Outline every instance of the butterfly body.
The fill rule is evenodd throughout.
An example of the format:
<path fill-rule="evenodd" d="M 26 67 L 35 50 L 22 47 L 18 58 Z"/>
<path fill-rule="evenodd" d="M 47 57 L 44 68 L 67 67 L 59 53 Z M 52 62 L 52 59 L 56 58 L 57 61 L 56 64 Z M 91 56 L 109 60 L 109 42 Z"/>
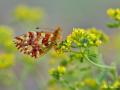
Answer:
<path fill-rule="evenodd" d="M 59 28 L 57 28 L 53 33 L 49 32 L 45 32 L 43 31 L 38 32 L 32 31 L 33 32 L 28 32 L 25 34 L 15 37 L 15 41 L 14 41 L 16 45 L 16 46 L 20 52 L 24 53 L 25 54 L 29 55 L 35 58 L 37 58 L 42 55 L 43 55 L 49 51 L 52 47 L 56 47 L 56 44 L 57 46 L 59 42 L 57 41 L 60 41 L 61 37 L 60 39 L 60 33 L 61 29 Z"/>

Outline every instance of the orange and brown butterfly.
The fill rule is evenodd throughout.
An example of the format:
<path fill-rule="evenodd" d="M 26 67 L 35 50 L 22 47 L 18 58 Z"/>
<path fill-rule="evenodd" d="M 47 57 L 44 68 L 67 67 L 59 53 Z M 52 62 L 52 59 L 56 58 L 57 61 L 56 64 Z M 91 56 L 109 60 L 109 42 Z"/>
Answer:
<path fill-rule="evenodd" d="M 18 50 L 23 53 L 31 56 L 35 58 L 41 57 L 40 56 L 45 54 L 46 53 L 53 47 L 55 50 L 57 46 L 61 41 L 61 37 L 60 32 L 61 34 L 61 29 L 62 28 L 58 27 L 54 30 L 53 34 L 52 32 L 36 31 L 26 32 L 28 33 L 15 37 L 14 43 L 15 43 Z M 41 28 L 36 28 L 39 29 Z"/>

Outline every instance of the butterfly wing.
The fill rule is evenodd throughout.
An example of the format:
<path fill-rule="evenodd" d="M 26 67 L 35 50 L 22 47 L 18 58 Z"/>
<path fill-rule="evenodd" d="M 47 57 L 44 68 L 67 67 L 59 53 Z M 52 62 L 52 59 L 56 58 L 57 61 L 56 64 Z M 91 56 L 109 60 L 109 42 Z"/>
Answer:
<path fill-rule="evenodd" d="M 36 32 L 32 31 L 34 32 L 29 32 L 25 34 L 15 37 L 14 43 L 15 41 L 16 47 L 17 47 L 19 51 L 23 53 L 31 56 L 35 58 L 37 58 L 42 55 L 43 55 L 49 51 L 50 48 L 51 50 L 52 46 L 52 42 L 53 34 L 49 32 L 42 32 L 44 31 L 40 32 Z"/>

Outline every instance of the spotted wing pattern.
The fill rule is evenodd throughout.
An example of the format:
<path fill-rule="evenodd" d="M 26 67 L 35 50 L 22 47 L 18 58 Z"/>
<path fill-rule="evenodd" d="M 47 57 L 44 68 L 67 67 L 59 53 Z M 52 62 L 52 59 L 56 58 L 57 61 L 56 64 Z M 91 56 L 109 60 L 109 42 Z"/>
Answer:
<path fill-rule="evenodd" d="M 23 53 L 31 56 L 35 58 L 37 58 L 42 55 L 43 55 L 53 47 L 51 46 L 54 46 L 57 39 L 58 33 L 59 35 L 58 31 L 60 30 L 56 29 L 53 33 L 49 32 L 42 32 L 44 31 L 39 32 L 31 31 L 33 32 L 28 32 L 25 34 L 15 37 L 15 40 L 14 41 L 18 50 Z"/>

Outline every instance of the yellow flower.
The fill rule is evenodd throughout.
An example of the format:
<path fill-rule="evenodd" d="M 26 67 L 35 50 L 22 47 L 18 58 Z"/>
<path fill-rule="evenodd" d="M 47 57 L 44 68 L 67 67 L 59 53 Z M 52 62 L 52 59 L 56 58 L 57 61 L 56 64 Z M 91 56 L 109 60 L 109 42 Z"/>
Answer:
<path fill-rule="evenodd" d="M 92 33 L 89 34 L 89 35 L 92 40 L 95 40 L 96 39 L 96 35 Z"/>
<path fill-rule="evenodd" d="M 113 16 L 115 15 L 115 10 L 111 8 L 107 10 L 107 14 L 112 17 Z"/>
<path fill-rule="evenodd" d="M 64 66 L 58 66 L 58 72 L 62 74 L 62 73 L 66 72 L 64 71 L 66 70 Z"/>
<path fill-rule="evenodd" d="M 85 30 L 81 28 L 73 28 L 73 31 L 71 36 L 74 37 L 77 35 L 83 35 L 85 32 Z"/>
<path fill-rule="evenodd" d="M 119 8 L 113 9 L 111 8 L 107 10 L 108 15 L 114 19 L 119 21 L 120 19 L 120 9 Z"/>
<path fill-rule="evenodd" d="M 14 35 L 12 28 L 11 28 L 7 26 L 0 26 L 0 45 L 3 49 L 4 47 L 4 50 L 10 51 L 14 51 L 15 49 L 15 47 L 13 43 L 13 33 Z"/>
<path fill-rule="evenodd" d="M 17 7 L 14 14 L 17 20 L 20 21 L 32 22 L 36 22 L 40 21 L 43 17 L 43 10 L 42 10 L 39 8 L 30 8 L 26 6 L 22 5 L 21 5 Z"/>
<path fill-rule="evenodd" d="M 67 36 L 67 42 L 68 46 L 70 46 L 72 41 L 71 34 Z"/>
<path fill-rule="evenodd" d="M 116 17 L 117 20 L 120 20 L 120 14 L 117 14 Z"/>
<path fill-rule="evenodd" d="M 65 67 L 63 66 L 58 66 L 56 70 L 55 68 L 50 69 L 49 74 L 51 75 L 56 79 L 60 79 L 60 77 L 62 77 L 64 75 L 65 71 Z"/>
<path fill-rule="evenodd" d="M 116 11 L 116 13 L 120 15 L 120 9 L 118 8 L 114 11 Z"/>
<path fill-rule="evenodd" d="M 28 7 L 26 6 L 21 5 L 17 7 L 15 11 L 15 13 L 16 19 L 21 20 L 25 20 L 29 18 L 29 13 L 30 11 Z"/>
<path fill-rule="evenodd" d="M 15 58 L 14 54 L 0 54 L 0 69 L 7 68 L 13 65 L 14 63 L 14 58 Z"/>
<path fill-rule="evenodd" d="M 13 32 L 11 28 L 7 26 L 0 26 L 0 43 L 3 44 L 7 42 L 12 40 Z"/>
<path fill-rule="evenodd" d="M 87 30 L 89 31 L 88 32 L 95 35 L 96 37 L 96 39 L 98 39 L 102 41 L 103 42 L 107 42 L 109 40 L 108 36 L 101 31 L 101 30 L 95 28 L 91 28 Z"/>
<path fill-rule="evenodd" d="M 104 89 L 109 87 L 106 81 L 103 81 L 101 87 L 100 86 L 101 90 L 105 90 Z"/>
<path fill-rule="evenodd" d="M 100 40 L 98 40 L 95 42 L 96 46 L 100 46 L 102 43 L 102 41 Z"/>
<path fill-rule="evenodd" d="M 114 88 L 119 88 L 120 86 L 120 80 L 119 82 L 118 80 L 114 82 L 112 86 Z"/>
<path fill-rule="evenodd" d="M 95 80 L 93 79 L 88 78 L 84 80 L 84 84 L 87 85 L 92 86 L 90 87 L 95 87 L 97 84 Z"/>

